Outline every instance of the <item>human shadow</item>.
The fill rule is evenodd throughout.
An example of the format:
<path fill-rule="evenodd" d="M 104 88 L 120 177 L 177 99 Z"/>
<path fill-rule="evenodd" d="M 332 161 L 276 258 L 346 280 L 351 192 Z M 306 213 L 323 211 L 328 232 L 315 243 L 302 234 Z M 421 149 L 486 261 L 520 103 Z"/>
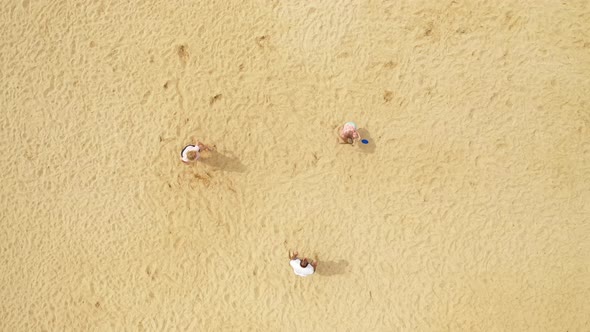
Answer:
<path fill-rule="evenodd" d="M 341 260 L 337 261 L 319 261 L 316 271 L 319 275 L 326 276 L 332 276 L 337 275 L 344 274 L 349 264 L 347 260 Z"/>
<path fill-rule="evenodd" d="M 247 168 L 236 156 L 231 153 L 223 153 L 216 151 L 214 151 L 206 158 L 201 159 L 203 163 L 225 171 L 232 172 L 245 172 Z"/>
<path fill-rule="evenodd" d="M 361 136 L 362 140 L 366 140 L 370 143 L 366 144 L 363 144 L 362 141 L 358 141 L 357 143 L 360 149 L 363 153 L 374 153 L 376 146 L 375 140 L 370 135 L 369 131 L 363 128 L 359 128 L 358 131 Z"/>

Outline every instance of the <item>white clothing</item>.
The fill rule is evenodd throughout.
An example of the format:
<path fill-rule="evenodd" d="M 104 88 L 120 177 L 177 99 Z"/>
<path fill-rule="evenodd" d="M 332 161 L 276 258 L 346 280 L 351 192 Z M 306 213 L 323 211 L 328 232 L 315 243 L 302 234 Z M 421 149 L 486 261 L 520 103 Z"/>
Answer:
<path fill-rule="evenodd" d="M 301 267 L 301 260 L 297 258 L 290 261 L 290 264 L 293 269 L 295 274 L 303 277 L 308 276 L 314 273 L 315 271 L 314 267 L 309 263 L 306 267 Z"/>
<path fill-rule="evenodd" d="M 187 145 L 181 152 L 181 160 L 185 162 L 189 162 L 192 161 L 188 159 L 188 153 L 192 151 L 195 151 L 197 154 L 197 158 L 198 160 L 199 156 L 200 147 L 196 145 Z"/>

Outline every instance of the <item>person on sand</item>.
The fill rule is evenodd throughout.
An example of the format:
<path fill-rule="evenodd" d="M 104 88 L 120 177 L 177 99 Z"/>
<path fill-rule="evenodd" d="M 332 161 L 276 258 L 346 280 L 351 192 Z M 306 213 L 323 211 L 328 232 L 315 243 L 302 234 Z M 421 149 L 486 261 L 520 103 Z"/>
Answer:
<path fill-rule="evenodd" d="M 298 258 L 298 253 L 295 251 L 292 255 L 289 251 L 290 264 L 293 269 L 295 274 L 299 276 L 304 277 L 308 276 L 314 273 L 318 263 L 317 261 L 308 261 L 308 259 L 304 257 L 303 260 Z"/>
<path fill-rule="evenodd" d="M 340 143 L 343 144 L 354 144 L 355 142 L 356 141 L 361 139 L 356 123 L 352 122 L 347 122 L 340 128 L 339 133 Z"/>
<path fill-rule="evenodd" d="M 215 148 L 215 146 L 211 147 L 200 142 L 196 142 L 198 143 L 195 145 L 188 145 L 183 148 L 181 152 L 181 161 L 187 164 L 197 161 L 200 157 L 200 153 L 198 152 L 205 151 L 213 151 Z"/>

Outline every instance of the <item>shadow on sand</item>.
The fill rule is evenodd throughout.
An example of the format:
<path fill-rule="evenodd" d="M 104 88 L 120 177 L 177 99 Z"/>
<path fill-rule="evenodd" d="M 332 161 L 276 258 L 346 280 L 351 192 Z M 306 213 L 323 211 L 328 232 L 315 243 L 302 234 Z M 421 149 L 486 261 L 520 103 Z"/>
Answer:
<path fill-rule="evenodd" d="M 331 276 L 344 274 L 349 264 L 347 260 L 341 260 L 337 261 L 319 261 L 316 272 L 320 275 L 325 276 Z"/>
<path fill-rule="evenodd" d="M 361 136 L 363 140 L 368 140 L 369 142 L 368 144 L 364 144 L 360 141 L 357 143 L 361 151 L 365 153 L 374 153 L 376 146 L 374 139 L 370 136 L 370 134 L 367 130 L 363 128 L 359 128 L 358 131 Z"/>
<path fill-rule="evenodd" d="M 203 163 L 221 170 L 231 172 L 245 172 L 247 168 L 237 157 L 230 153 L 223 153 L 215 151 L 216 152 L 211 153 L 207 158 L 203 158 L 202 161 Z"/>

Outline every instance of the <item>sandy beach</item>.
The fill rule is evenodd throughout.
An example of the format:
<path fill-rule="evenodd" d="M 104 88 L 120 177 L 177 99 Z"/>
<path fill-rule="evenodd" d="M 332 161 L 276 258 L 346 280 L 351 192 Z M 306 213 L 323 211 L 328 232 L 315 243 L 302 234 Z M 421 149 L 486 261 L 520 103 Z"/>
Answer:
<path fill-rule="evenodd" d="M 0 167 L 3 171 L 0 198 L 0 331 L 590 331 L 590 2 L 583 0 L 559 1 L 362 0 L 312 1 L 83 1 L 5 0 L 0 8 Z M 181 164 L 178 153 L 195 139 L 218 148 L 193 165 Z M 314 276 L 297 277 L 289 265 L 288 250 L 320 260 Z M 336 127 L 355 120 L 369 145 L 337 144 Z"/>

